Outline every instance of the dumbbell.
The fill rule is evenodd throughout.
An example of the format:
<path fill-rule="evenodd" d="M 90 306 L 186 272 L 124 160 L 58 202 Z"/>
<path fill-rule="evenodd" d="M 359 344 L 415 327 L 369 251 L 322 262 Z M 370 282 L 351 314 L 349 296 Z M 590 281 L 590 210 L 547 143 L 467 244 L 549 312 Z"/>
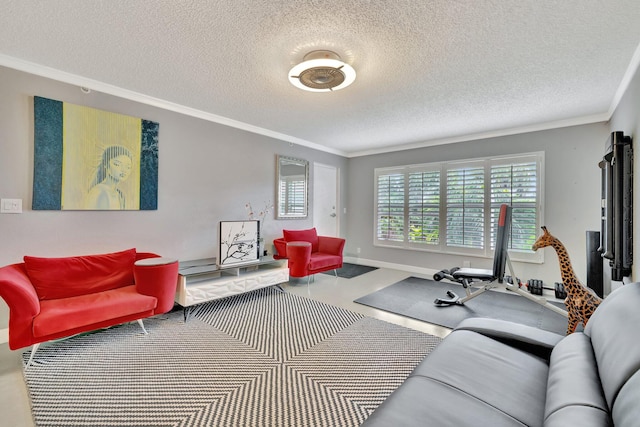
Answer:
<path fill-rule="evenodd" d="M 504 276 L 504 281 L 505 281 L 510 284 L 514 284 L 513 278 L 511 276 L 507 275 Z M 515 278 L 518 285 L 518 287 L 520 287 L 522 286 L 522 282 L 517 277 Z"/>
<path fill-rule="evenodd" d="M 528 289 L 531 294 L 538 295 L 543 295 L 543 290 L 544 288 L 542 280 L 536 279 L 529 279 L 527 283 Z"/>
<path fill-rule="evenodd" d="M 528 279 L 527 285 L 529 292 L 535 295 L 542 295 L 544 290 L 553 290 L 556 298 L 561 299 L 565 299 L 567 296 L 566 292 L 562 283 L 556 282 L 553 288 L 544 287 L 542 280 L 536 279 Z"/>
<path fill-rule="evenodd" d="M 556 282 L 554 292 L 555 290 L 555 297 L 559 299 L 565 299 L 567 296 L 563 283 Z"/>

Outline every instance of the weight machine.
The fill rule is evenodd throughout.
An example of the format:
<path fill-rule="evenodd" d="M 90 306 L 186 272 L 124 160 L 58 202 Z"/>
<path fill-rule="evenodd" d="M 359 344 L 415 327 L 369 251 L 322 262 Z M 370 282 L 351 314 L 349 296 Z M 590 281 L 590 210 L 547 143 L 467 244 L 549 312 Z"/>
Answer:
<path fill-rule="evenodd" d="M 434 304 L 439 306 L 458 305 L 463 305 L 468 301 L 491 289 L 500 288 L 516 293 L 553 311 L 566 317 L 569 317 L 566 311 L 548 302 L 546 298 L 534 295 L 520 288 L 517 277 L 514 272 L 508 253 L 508 244 L 511 227 L 512 207 L 504 203 L 500 208 L 494 256 L 493 269 L 461 268 L 456 267 L 450 270 L 442 270 L 434 275 L 434 280 L 438 281 L 445 279 L 462 284 L 466 294 L 463 298 L 452 291 L 447 291 L 448 298 L 436 298 Z M 512 281 L 505 276 L 505 270 L 508 266 Z M 478 289 L 472 291 L 473 286 Z"/>

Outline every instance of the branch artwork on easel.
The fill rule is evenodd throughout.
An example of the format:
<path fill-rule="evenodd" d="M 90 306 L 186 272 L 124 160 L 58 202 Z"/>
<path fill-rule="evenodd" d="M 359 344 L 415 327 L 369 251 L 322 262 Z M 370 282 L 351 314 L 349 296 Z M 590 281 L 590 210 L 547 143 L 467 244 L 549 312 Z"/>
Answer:
<path fill-rule="evenodd" d="M 219 265 L 234 265 L 258 261 L 259 221 L 220 221 L 220 250 L 219 257 L 220 261 Z"/>

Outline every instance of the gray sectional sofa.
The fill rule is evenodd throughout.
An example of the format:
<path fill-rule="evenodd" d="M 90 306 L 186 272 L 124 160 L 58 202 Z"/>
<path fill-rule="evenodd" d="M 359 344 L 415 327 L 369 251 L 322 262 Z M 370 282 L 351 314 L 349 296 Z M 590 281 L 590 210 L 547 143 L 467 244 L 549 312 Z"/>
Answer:
<path fill-rule="evenodd" d="M 382 426 L 492 426 L 581 426 L 640 426 L 640 292 L 640 283 L 626 284 L 610 294 L 595 312 L 584 331 L 564 336 L 517 324 L 490 319 L 468 319 L 462 322 L 438 347 L 420 363 L 406 381 L 383 402 L 364 423 L 365 427 Z"/>

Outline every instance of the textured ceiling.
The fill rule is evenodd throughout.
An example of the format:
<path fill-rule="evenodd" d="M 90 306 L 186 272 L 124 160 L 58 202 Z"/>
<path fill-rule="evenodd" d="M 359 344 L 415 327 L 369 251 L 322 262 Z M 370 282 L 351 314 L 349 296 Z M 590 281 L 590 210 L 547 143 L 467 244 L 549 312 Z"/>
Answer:
<path fill-rule="evenodd" d="M 565 125 L 607 120 L 628 80 L 640 61 L 640 0 L 379 0 L 284 0 L 47 0 L 3 0 L 0 16 L 0 64 L 123 96 L 127 96 L 286 140 L 350 156 Z M 287 81 L 287 71 L 311 50 L 332 49 L 357 70 L 355 84 L 333 93 L 310 93 L 295 88 Z"/>

